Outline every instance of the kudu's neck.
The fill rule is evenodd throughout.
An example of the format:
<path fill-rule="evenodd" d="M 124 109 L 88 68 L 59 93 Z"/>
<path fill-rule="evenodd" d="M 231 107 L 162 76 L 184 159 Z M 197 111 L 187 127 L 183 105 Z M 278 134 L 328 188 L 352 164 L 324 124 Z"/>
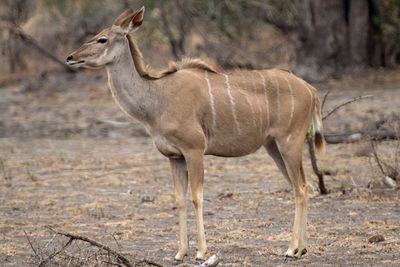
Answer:
<path fill-rule="evenodd" d="M 126 114 L 147 125 L 151 124 L 159 111 L 159 98 L 156 93 L 158 91 L 154 82 L 143 78 L 138 72 L 135 66 L 135 63 L 130 52 L 128 41 L 126 40 L 123 53 L 116 57 L 113 63 L 106 66 L 108 77 L 109 86 L 112 94 L 115 100 Z"/>

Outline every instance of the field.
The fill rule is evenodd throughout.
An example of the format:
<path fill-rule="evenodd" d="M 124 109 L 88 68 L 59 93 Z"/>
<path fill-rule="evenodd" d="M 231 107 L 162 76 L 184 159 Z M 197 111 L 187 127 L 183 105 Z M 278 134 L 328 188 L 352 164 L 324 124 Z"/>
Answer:
<path fill-rule="evenodd" d="M 0 161 L 0 266 L 35 266 L 32 257 L 33 252 L 27 240 L 27 235 L 34 247 L 43 247 L 53 236 L 46 227 L 86 236 L 119 250 L 130 258 L 146 258 L 168 266 L 177 250 L 178 221 L 175 207 L 172 182 L 170 177 L 168 160 L 159 154 L 141 126 L 134 123 L 128 127 L 106 121 L 127 121 L 107 91 L 104 74 L 83 73 L 76 75 L 50 75 L 40 84 L 21 84 L 0 88 Z M 400 213 L 399 190 L 385 187 L 370 154 L 368 141 L 351 144 L 328 145 L 326 155 L 320 158 L 320 165 L 333 173 L 325 178 L 330 194 L 323 196 L 318 193 L 316 179 L 311 170 L 308 153 L 304 153 L 306 174 L 310 184 L 310 200 L 308 230 L 309 242 L 308 253 L 299 260 L 283 264 L 282 257 L 287 248 L 294 211 L 293 194 L 289 186 L 263 149 L 248 157 L 226 159 L 206 156 L 204 215 L 210 256 L 218 253 L 222 266 L 400 266 Z M 333 88 L 326 110 L 351 96 L 372 94 L 376 97 L 347 106 L 325 121 L 326 132 L 356 131 L 398 109 L 400 96 L 400 78 L 388 80 L 384 74 L 368 79 L 361 78 L 327 82 L 318 86 L 322 97 L 328 88 Z M 189 206 L 189 228 L 190 252 L 187 262 L 193 262 L 195 255 L 195 227 L 193 209 Z M 394 140 L 380 143 L 380 149 L 385 153 L 394 147 Z M 383 235 L 384 241 L 370 243 L 369 238 L 375 235 Z"/>

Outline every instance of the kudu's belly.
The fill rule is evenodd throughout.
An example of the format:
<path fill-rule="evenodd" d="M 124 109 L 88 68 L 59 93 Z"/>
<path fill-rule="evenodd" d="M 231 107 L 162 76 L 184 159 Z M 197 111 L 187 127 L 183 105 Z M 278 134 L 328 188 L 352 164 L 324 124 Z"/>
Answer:
<path fill-rule="evenodd" d="M 229 133 L 222 133 L 212 136 L 208 137 L 207 147 L 205 153 L 205 154 L 226 157 L 237 157 L 247 155 L 253 153 L 263 146 L 267 137 L 267 133 L 263 132 L 257 132 L 252 129 L 247 130 L 242 130 L 241 134 Z"/>

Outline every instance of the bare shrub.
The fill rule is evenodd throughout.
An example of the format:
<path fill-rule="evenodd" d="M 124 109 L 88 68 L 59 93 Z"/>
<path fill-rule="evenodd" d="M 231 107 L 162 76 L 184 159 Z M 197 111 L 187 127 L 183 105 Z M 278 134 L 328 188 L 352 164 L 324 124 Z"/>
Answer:
<path fill-rule="evenodd" d="M 396 181 L 399 182 L 400 180 L 400 116 L 397 114 L 391 114 L 386 121 L 383 126 L 385 130 L 392 133 L 396 137 L 392 139 L 396 140 L 389 148 L 384 150 L 381 146 L 383 145 L 377 141 L 371 139 L 371 144 L 373 157 L 377 170 L 383 175 L 383 179 L 384 183 L 390 187 L 396 187 Z"/>

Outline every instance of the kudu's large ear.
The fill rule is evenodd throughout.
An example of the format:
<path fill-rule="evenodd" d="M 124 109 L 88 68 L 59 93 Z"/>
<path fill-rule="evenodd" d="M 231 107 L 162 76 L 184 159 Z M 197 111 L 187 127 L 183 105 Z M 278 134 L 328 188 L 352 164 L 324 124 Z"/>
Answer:
<path fill-rule="evenodd" d="M 113 23 L 113 25 L 121 25 L 121 24 L 123 21 L 125 19 L 130 15 L 134 13 L 134 10 L 131 8 L 129 8 L 127 9 L 118 16 Z"/>
<path fill-rule="evenodd" d="M 142 24 L 144 16 L 145 8 L 144 6 L 132 14 L 128 16 L 125 19 L 124 18 L 120 24 L 121 27 L 128 33 L 135 30 Z"/>

